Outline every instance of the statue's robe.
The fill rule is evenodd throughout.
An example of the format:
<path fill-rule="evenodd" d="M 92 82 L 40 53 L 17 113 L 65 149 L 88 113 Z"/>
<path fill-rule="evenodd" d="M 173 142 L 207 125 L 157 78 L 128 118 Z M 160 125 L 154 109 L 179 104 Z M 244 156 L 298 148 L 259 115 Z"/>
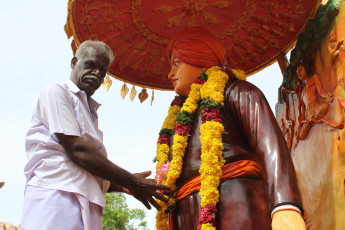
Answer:
<path fill-rule="evenodd" d="M 261 91 L 253 85 L 245 81 L 234 80 L 226 86 L 224 106 L 221 111 L 224 128 L 223 137 L 223 156 L 227 163 L 243 160 L 250 160 L 258 163 L 262 173 L 262 179 L 252 178 L 235 178 L 224 181 L 219 185 L 220 195 L 220 200 L 217 206 L 218 212 L 216 218 L 217 230 L 259 230 L 271 229 L 271 211 L 279 205 L 290 204 L 303 210 L 297 184 L 295 172 L 286 142 L 266 99 Z M 202 122 L 199 108 L 196 112 L 195 119 L 184 158 L 183 170 L 176 184 L 180 187 L 193 178 L 199 175 L 199 169 L 201 162 L 200 126 Z M 195 192 L 178 202 L 173 217 L 175 229 L 182 230 L 196 230 L 201 209 L 199 192 Z"/>

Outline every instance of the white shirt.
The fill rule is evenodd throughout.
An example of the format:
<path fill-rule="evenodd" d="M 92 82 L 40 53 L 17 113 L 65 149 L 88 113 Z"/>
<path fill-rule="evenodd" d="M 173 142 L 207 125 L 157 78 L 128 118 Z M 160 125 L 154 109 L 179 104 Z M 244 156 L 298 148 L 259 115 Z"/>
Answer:
<path fill-rule="evenodd" d="M 105 198 L 101 186 L 101 179 L 81 168 L 70 160 L 67 156 L 63 147 L 56 136 L 57 133 L 82 137 L 88 142 L 93 144 L 100 153 L 107 157 L 106 149 L 103 145 L 103 137 L 102 133 L 98 128 L 98 122 L 97 109 L 101 105 L 91 98 L 87 101 L 87 96 L 85 92 L 80 90 L 70 79 L 64 83 L 57 83 L 46 86 L 42 91 L 35 107 L 29 131 L 26 136 L 26 149 L 28 160 L 24 170 L 26 178 L 27 185 L 35 186 L 43 188 L 56 189 L 80 194 L 86 197 L 89 201 L 104 207 L 105 205 Z"/>

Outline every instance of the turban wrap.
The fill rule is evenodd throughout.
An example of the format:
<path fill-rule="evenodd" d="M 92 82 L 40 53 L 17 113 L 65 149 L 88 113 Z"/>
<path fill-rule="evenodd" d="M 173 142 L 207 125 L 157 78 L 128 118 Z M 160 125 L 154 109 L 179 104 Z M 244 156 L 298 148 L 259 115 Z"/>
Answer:
<path fill-rule="evenodd" d="M 202 67 L 211 67 L 216 65 L 223 66 L 226 62 L 226 55 L 224 47 L 220 40 L 218 39 L 207 30 L 199 27 L 195 27 L 184 30 L 172 37 L 168 44 L 167 48 L 167 52 L 169 63 L 171 62 L 171 55 L 173 50 L 176 55 L 181 61 L 191 65 Z"/>

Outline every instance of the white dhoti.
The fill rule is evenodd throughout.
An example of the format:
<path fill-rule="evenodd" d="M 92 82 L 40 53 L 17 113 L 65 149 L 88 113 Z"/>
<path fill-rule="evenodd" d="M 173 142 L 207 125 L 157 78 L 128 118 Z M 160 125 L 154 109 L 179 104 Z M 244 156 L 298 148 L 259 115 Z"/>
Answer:
<path fill-rule="evenodd" d="M 27 230 L 102 230 L 102 207 L 96 204 L 92 203 L 85 197 L 78 194 L 58 190 L 41 188 L 32 186 L 27 186 L 25 194 L 23 213 L 21 227 Z"/>

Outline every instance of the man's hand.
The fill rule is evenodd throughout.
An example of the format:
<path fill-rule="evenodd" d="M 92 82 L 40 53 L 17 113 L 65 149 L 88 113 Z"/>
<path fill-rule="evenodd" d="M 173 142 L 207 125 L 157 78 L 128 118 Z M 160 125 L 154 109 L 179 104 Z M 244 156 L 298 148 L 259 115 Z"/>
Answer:
<path fill-rule="evenodd" d="M 160 210 L 161 208 L 158 204 L 154 198 L 154 197 L 164 202 L 168 202 L 168 199 L 162 194 L 158 192 L 157 191 L 157 190 L 161 190 L 170 191 L 170 188 L 164 185 L 158 184 L 156 183 L 154 179 L 147 179 L 146 177 L 150 176 L 151 175 L 151 171 L 144 171 L 146 172 L 132 174 L 135 176 L 133 181 L 128 189 L 130 194 L 134 197 L 140 201 L 145 205 L 147 209 L 151 209 L 151 205 L 153 205 L 156 209 Z"/>
<path fill-rule="evenodd" d="M 272 218 L 272 230 L 306 230 L 306 226 L 304 221 L 300 214 L 296 211 L 290 210 L 282 210 L 275 212 Z"/>
<path fill-rule="evenodd" d="M 164 202 L 166 202 L 169 200 L 156 190 L 163 190 L 170 191 L 170 188 L 166 186 L 157 184 L 155 180 L 146 178 L 151 175 L 151 171 L 146 171 L 141 173 L 133 173 L 132 176 L 134 177 L 131 181 L 127 186 L 128 188 L 119 185 L 115 183 L 111 183 L 110 187 L 109 192 L 123 192 L 133 196 L 140 201 L 149 209 L 151 209 L 150 204 L 154 206 L 156 209 L 160 209 L 160 207 L 157 203 L 153 197 L 160 199 Z"/>
<path fill-rule="evenodd" d="M 145 172 L 137 173 L 133 173 L 133 175 L 134 175 L 141 178 L 145 178 L 149 180 L 154 183 L 156 182 L 155 179 L 147 178 L 147 177 L 151 175 L 152 172 L 150 171 L 143 171 Z"/>
<path fill-rule="evenodd" d="M 118 186 L 117 184 L 111 183 L 110 188 L 108 192 L 121 192 L 126 193 L 130 195 L 132 195 L 128 189 L 127 188 Z M 151 171 L 144 171 L 146 172 L 138 173 L 133 173 L 133 175 L 141 178 L 145 178 L 151 175 Z M 147 178 L 149 180 L 154 183 L 155 183 L 155 179 L 151 179 Z"/>

